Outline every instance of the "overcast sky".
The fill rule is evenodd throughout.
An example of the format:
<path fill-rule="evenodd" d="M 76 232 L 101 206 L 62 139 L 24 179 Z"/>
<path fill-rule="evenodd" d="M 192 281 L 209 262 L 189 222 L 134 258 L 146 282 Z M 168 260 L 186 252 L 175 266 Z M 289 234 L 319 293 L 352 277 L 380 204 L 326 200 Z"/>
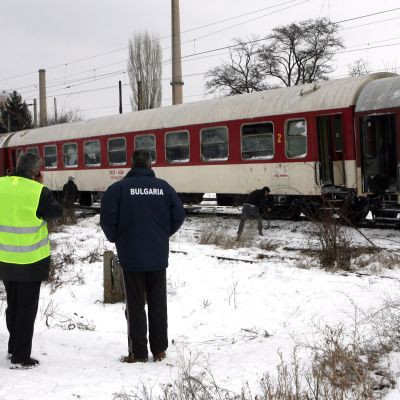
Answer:
<path fill-rule="evenodd" d="M 1 39 L 0 90 L 17 89 L 30 104 L 37 95 L 38 70 L 43 67 L 47 72 L 48 112 L 53 113 L 53 97 L 57 98 L 58 111 L 78 108 L 84 118 L 115 114 L 118 110 L 118 81 L 122 80 L 124 112 L 130 111 L 129 99 L 130 95 L 129 80 L 126 73 L 128 40 L 134 33 L 145 29 L 160 36 L 163 49 L 163 61 L 171 59 L 170 38 L 170 0 L 11 0 L 1 0 L 0 29 Z M 180 0 L 180 7 L 183 57 L 231 45 L 233 37 L 247 38 L 251 35 L 266 36 L 274 27 L 310 18 L 327 17 L 336 22 L 394 9 L 398 10 L 341 23 L 341 33 L 347 51 L 337 55 L 335 77 L 341 77 L 347 73 L 347 65 L 360 58 L 366 59 L 374 72 L 399 67 L 400 31 L 400 2 L 396 0 L 272 0 Z M 227 59 L 227 50 L 206 53 L 202 55 L 185 58 L 182 66 L 184 78 L 184 102 L 196 101 L 209 97 L 205 94 L 203 73 Z M 171 105 L 171 64 L 167 61 L 163 66 L 163 105 Z M 200 29 L 194 28 L 210 25 Z"/>

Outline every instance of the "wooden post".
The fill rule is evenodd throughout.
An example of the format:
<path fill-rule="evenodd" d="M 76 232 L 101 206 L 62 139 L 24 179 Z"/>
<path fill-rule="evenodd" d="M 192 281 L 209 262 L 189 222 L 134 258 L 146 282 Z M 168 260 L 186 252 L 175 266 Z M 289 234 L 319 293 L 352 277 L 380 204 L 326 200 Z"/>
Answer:
<path fill-rule="evenodd" d="M 123 302 L 125 298 L 124 290 L 122 269 L 120 266 L 116 257 L 112 251 L 105 251 L 103 257 L 103 264 L 104 268 L 103 272 L 104 276 L 104 303 L 112 303 Z"/>

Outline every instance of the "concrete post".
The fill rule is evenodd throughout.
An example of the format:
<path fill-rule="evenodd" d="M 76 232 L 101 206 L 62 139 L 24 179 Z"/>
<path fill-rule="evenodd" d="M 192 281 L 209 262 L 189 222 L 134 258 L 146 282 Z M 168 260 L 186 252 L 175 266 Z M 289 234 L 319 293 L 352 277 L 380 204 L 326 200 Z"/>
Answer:
<path fill-rule="evenodd" d="M 33 101 L 34 117 L 34 128 L 37 128 L 38 125 L 37 120 L 37 101 L 35 98 Z"/>
<path fill-rule="evenodd" d="M 47 72 L 43 69 L 39 69 L 39 85 L 40 107 L 40 127 L 47 126 L 47 109 L 46 88 L 46 83 L 45 72 Z"/>
<path fill-rule="evenodd" d="M 104 303 L 112 303 L 123 302 L 125 298 L 122 269 L 119 264 L 117 259 L 112 251 L 105 251 L 103 256 L 103 260 L 104 292 Z"/>
<path fill-rule="evenodd" d="M 57 101 L 55 97 L 54 99 L 54 115 L 55 123 L 59 122 L 58 121 L 57 105 Z"/>
<path fill-rule="evenodd" d="M 172 89 L 172 99 L 173 105 L 183 103 L 183 85 L 182 74 L 181 51 L 180 26 L 179 0 L 171 0 L 171 17 L 172 39 L 172 79 L 171 83 Z"/>

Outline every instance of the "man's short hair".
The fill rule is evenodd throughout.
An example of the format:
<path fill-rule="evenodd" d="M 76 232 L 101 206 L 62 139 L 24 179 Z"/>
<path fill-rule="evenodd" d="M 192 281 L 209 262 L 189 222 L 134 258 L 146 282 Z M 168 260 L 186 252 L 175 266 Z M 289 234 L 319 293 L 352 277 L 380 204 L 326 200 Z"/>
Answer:
<path fill-rule="evenodd" d="M 132 156 L 132 167 L 135 168 L 150 168 L 151 166 L 151 156 L 149 151 L 145 150 L 135 150 Z"/>
<path fill-rule="evenodd" d="M 32 153 L 22 153 L 19 157 L 17 161 L 16 168 L 16 173 L 23 176 L 28 177 L 34 177 L 38 175 L 42 161 L 40 157 L 36 154 Z"/>
<path fill-rule="evenodd" d="M 267 187 L 263 187 L 262 190 L 267 192 L 270 193 L 270 188 L 266 186 Z"/>

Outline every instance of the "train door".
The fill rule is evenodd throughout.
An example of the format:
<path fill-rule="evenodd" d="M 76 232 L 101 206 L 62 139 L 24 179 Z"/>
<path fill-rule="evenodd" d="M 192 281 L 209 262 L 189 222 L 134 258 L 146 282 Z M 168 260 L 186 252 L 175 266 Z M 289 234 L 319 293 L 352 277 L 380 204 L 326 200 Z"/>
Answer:
<path fill-rule="evenodd" d="M 4 176 L 6 172 L 6 154 L 5 149 L 0 147 L 0 176 Z"/>
<path fill-rule="evenodd" d="M 395 114 L 386 114 L 384 115 L 378 115 L 363 117 L 361 124 L 362 164 L 364 191 L 378 192 L 388 190 L 395 190 L 397 182 L 397 152 Z"/>
<path fill-rule="evenodd" d="M 333 115 L 317 116 L 317 131 L 318 145 L 319 167 L 319 183 L 321 186 L 328 185 L 344 185 L 344 168 L 343 151 L 342 128 L 342 122 L 340 113 Z"/>

